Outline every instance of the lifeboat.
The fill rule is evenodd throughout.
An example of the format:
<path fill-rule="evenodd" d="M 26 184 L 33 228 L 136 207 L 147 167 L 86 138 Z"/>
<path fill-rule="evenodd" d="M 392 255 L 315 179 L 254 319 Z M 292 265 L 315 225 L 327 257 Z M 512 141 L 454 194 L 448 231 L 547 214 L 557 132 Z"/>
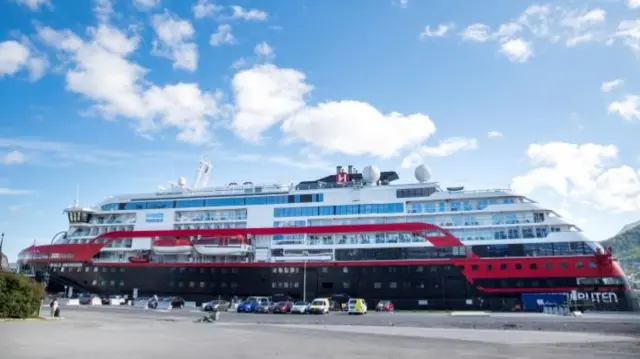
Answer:
<path fill-rule="evenodd" d="M 187 239 L 183 239 L 179 238 L 175 239 L 170 239 L 165 238 L 161 239 L 155 239 L 153 242 L 153 251 L 157 254 L 186 254 L 191 253 L 192 249 L 191 241 Z"/>
<path fill-rule="evenodd" d="M 212 255 L 218 256 L 229 255 L 243 255 L 250 251 L 251 247 L 245 236 L 241 235 L 235 236 L 219 236 L 202 238 L 198 239 L 193 242 L 193 248 L 198 254 L 211 256 Z"/>

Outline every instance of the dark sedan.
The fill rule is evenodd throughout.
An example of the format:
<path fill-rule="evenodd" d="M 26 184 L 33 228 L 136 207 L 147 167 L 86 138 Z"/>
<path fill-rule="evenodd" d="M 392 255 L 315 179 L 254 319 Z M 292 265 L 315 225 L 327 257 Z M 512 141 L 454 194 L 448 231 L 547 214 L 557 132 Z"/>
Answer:
<path fill-rule="evenodd" d="M 277 302 L 273 307 L 272 312 L 275 313 L 285 314 L 286 313 L 290 313 L 292 308 L 294 304 L 292 301 L 280 301 L 282 302 Z"/>

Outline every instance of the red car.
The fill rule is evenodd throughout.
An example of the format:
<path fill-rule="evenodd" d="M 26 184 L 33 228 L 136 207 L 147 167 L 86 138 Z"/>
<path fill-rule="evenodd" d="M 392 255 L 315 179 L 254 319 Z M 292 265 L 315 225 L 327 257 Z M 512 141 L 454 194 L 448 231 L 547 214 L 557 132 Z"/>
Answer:
<path fill-rule="evenodd" d="M 282 301 L 275 303 L 275 304 L 272 309 L 273 314 L 274 313 L 290 313 L 292 306 L 293 308 L 294 303 L 290 301 Z"/>
<path fill-rule="evenodd" d="M 376 307 L 376 311 L 381 312 L 392 312 L 395 310 L 394 306 L 392 302 L 388 300 L 382 300 L 378 302 Z"/>

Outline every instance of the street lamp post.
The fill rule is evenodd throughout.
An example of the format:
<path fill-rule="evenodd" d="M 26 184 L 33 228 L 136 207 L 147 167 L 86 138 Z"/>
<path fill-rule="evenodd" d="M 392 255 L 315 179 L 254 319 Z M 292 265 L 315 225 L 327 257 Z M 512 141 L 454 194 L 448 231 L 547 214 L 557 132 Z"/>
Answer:
<path fill-rule="evenodd" d="M 306 297 L 307 287 L 306 283 L 307 283 L 307 261 L 306 257 L 304 261 L 303 272 L 303 302 L 306 302 Z M 309 255 L 308 251 L 303 251 L 303 256 L 307 257 Z"/>

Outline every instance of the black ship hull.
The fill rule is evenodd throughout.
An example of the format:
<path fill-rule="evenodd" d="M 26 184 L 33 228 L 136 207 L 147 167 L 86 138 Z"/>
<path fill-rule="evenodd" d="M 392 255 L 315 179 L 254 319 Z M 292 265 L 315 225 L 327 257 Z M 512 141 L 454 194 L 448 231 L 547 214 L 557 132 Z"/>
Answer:
<path fill-rule="evenodd" d="M 275 266 L 179 266 L 152 266 L 76 265 L 65 267 L 50 267 L 45 264 L 37 264 L 35 268 L 37 278 L 41 280 L 48 278 L 48 291 L 53 292 L 63 291 L 67 287 L 73 287 L 75 292 L 79 291 L 104 295 L 118 294 L 131 296 L 136 290 L 139 296 L 179 296 L 199 304 L 211 299 L 256 296 L 290 297 L 294 299 L 341 296 L 364 298 L 369 303 L 376 303 L 380 300 L 392 300 L 396 309 L 409 310 L 423 309 L 430 310 L 480 310 L 509 311 L 523 309 L 523 293 L 569 293 L 576 289 L 578 293 L 576 304 L 584 309 L 626 311 L 638 310 L 638 301 L 634 294 L 623 286 L 578 286 L 575 278 L 543 278 L 497 279 L 493 285 L 486 280 L 480 285 L 471 283 L 456 265 L 409 265 L 387 266 L 364 265 L 319 267 L 289 266 L 282 264 Z"/>

